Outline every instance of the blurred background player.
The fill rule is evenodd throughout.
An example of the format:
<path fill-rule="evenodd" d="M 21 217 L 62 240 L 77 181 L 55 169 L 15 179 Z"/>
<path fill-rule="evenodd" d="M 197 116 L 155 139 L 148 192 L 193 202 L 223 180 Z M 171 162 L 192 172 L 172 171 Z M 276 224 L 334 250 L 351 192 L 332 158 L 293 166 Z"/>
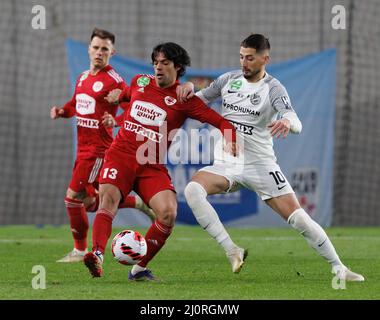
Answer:
<path fill-rule="evenodd" d="M 242 154 L 234 158 L 224 154 L 220 148 L 215 147 L 215 160 L 213 165 L 201 169 L 193 176 L 192 181 L 185 187 L 185 197 L 195 216 L 200 225 L 223 247 L 232 266 L 232 271 L 237 274 L 243 265 L 246 254 L 245 250 L 234 243 L 221 222 L 215 210 L 206 199 L 208 195 L 235 191 L 242 187 L 255 191 L 262 200 L 305 237 L 310 246 L 314 249 L 331 264 L 333 273 L 337 274 L 342 279 L 349 281 L 364 281 L 364 277 L 349 270 L 340 260 L 330 240 L 324 230 L 309 215 L 300 205 L 291 186 L 285 177 L 277 163 L 273 148 L 273 137 L 286 137 L 289 132 L 299 134 L 302 129 L 302 125 L 291 105 L 288 93 L 281 83 L 266 72 L 265 68 L 269 61 L 270 44 L 267 38 L 259 34 L 253 34 L 242 41 L 240 49 L 240 58 L 241 70 L 231 71 L 220 76 L 208 87 L 196 93 L 206 104 L 221 96 L 223 101 L 221 114 L 227 119 L 234 124 L 238 133 L 238 145 L 244 146 Z M 185 97 L 187 93 L 181 92 Z"/>
<path fill-rule="evenodd" d="M 87 232 L 89 227 L 87 211 L 92 212 L 96 211 L 99 203 L 97 193 L 99 172 L 102 165 L 105 152 L 113 140 L 113 133 L 112 129 L 116 124 L 115 118 L 118 105 L 109 103 L 104 98 L 110 91 L 117 88 L 124 89 L 126 83 L 108 63 L 114 52 L 115 35 L 107 31 L 94 28 L 88 50 L 90 62 L 90 69 L 82 73 L 77 81 L 73 97 L 61 108 L 55 106 L 51 108 L 50 115 L 52 119 L 77 117 L 77 155 L 70 183 L 66 193 L 65 202 L 74 241 L 74 249 L 67 255 L 56 262 L 73 262 L 82 261 L 87 249 Z M 146 213 L 150 218 L 154 220 L 154 212 L 143 203 L 139 196 L 126 196 L 120 206 L 124 208 L 136 208 Z"/>
<path fill-rule="evenodd" d="M 179 84 L 178 79 L 185 73 L 186 67 L 191 63 L 187 51 L 177 44 L 169 42 L 158 45 L 153 50 L 151 57 L 154 68 L 155 75 L 136 75 L 131 82 L 131 86 L 124 89 L 120 99 L 130 100 L 130 108 L 125 112 L 124 123 L 106 154 L 100 177 L 100 203 L 93 226 L 93 251 L 86 254 L 84 261 L 93 277 L 101 277 L 103 272 L 103 255 L 112 230 L 112 222 L 117 212 L 119 202 L 133 189 L 154 211 L 157 217 L 148 230 L 145 236 L 147 244 L 147 253 L 143 260 L 133 267 L 128 276 L 128 280 L 157 280 L 146 266 L 164 245 L 171 233 L 175 222 L 177 211 L 177 204 L 175 190 L 164 162 L 167 150 L 177 129 L 181 127 L 187 118 L 191 118 L 208 123 L 220 129 L 227 141 L 226 150 L 235 155 L 235 143 L 236 135 L 233 126 L 215 111 L 207 107 L 197 96 L 180 105 L 176 98 L 176 88 Z M 119 100 L 120 90 L 115 90 L 109 94 L 109 101 Z"/>

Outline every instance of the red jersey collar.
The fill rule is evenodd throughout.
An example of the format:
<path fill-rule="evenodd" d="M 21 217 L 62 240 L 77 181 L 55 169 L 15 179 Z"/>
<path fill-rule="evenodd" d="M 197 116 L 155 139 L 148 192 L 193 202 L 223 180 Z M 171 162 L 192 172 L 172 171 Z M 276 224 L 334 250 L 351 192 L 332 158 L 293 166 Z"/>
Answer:
<path fill-rule="evenodd" d="M 154 75 L 154 84 L 157 88 L 165 90 L 170 90 L 176 88 L 180 83 L 178 79 L 176 80 L 174 84 L 168 87 L 164 88 L 159 87 L 156 82 L 155 77 Z"/>
<path fill-rule="evenodd" d="M 96 75 L 92 75 L 90 70 L 89 75 L 94 76 L 98 75 L 98 74 L 103 72 L 107 72 L 112 69 L 114 68 L 110 65 L 106 65 L 106 66 L 98 71 Z"/>

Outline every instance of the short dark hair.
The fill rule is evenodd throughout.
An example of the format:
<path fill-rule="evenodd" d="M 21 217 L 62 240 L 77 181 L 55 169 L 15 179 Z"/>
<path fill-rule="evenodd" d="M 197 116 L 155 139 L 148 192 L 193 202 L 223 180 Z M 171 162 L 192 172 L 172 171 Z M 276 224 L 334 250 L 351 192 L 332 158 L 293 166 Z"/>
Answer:
<path fill-rule="evenodd" d="M 251 34 L 241 42 L 241 47 L 248 48 L 252 48 L 256 49 L 256 52 L 261 52 L 265 50 L 270 50 L 270 46 L 269 39 L 264 36 L 265 35 L 259 34 Z"/>
<path fill-rule="evenodd" d="M 106 30 L 95 28 L 94 27 L 91 37 L 91 42 L 94 37 L 98 37 L 102 39 L 109 39 L 112 43 L 113 45 L 115 42 L 115 35 L 112 33 Z"/>
<path fill-rule="evenodd" d="M 179 67 L 180 68 L 177 73 L 177 79 L 184 75 L 186 71 L 186 66 L 190 66 L 191 62 L 190 58 L 187 52 L 184 48 L 177 44 L 172 42 L 167 42 L 165 43 L 161 43 L 154 47 L 151 56 L 152 64 L 154 62 L 159 53 L 163 53 L 167 59 L 173 62 L 175 67 Z"/>

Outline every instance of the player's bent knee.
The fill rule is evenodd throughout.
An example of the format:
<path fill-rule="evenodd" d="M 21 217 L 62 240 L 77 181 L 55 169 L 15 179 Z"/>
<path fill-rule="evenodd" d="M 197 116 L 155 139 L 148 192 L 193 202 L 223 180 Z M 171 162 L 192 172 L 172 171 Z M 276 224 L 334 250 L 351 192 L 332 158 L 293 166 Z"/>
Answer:
<path fill-rule="evenodd" d="M 189 182 L 185 188 L 184 193 L 186 199 L 189 205 L 195 204 L 203 198 L 203 199 L 207 197 L 207 193 L 203 187 L 202 185 L 197 182 L 193 181 Z"/>
<path fill-rule="evenodd" d="M 291 225 L 298 228 L 303 226 L 307 225 L 311 218 L 304 210 L 305 209 L 299 208 L 301 209 L 296 209 L 289 217 L 287 222 Z"/>
<path fill-rule="evenodd" d="M 121 199 L 121 195 L 120 192 L 117 187 L 111 186 L 105 186 L 107 185 L 100 187 L 99 197 L 100 203 L 99 208 L 107 209 L 112 211 L 117 210 L 117 208 L 119 204 Z"/>
<path fill-rule="evenodd" d="M 159 221 L 160 222 L 166 225 L 174 225 L 177 214 L 177 205 L 172 203 L 168 203 L 159 208 L 154 210 Z"/>
<path fill-rule="evenodd" d="M 170 226 L 174 225 L 176 218 L 177 212 L 175 211 L 164 211 L 166 212 L 161 212 L 161 214 L 157 214 L 157 218 L 159 221 L 160 222 L 166 225 Z"/>
<path fill-rule="evenodd" d="M 66 198 L 74 200 L 77 200 L 81 201 L 86 197 L 86 193 L 85 191 L 77 192 L 69 188 L 68 188 L 66 192 Z"/>

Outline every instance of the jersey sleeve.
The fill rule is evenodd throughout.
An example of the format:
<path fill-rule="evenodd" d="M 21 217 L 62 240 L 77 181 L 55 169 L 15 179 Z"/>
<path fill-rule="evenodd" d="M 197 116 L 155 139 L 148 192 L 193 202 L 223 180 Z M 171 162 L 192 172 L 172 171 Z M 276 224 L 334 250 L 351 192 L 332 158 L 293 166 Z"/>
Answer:
<path fill-rule="evenodd" d="M 203 102 L 207 103 L 211 102 L 221 96 L 221 92 L 223 87 L 227 84 L 230 77 L 230 73 L 225 73 L 213 81 L 208 87 L 201 90 L 196 93 L 196 94 Z"/>
<path fill-rule="evenodd" d="M 120 103 L 119 107 L 124 111 L 128 110 L 130 107 L 130 103 L 128 102 L 124 102 Z"/>
<path fill-rule="evenodd" d="M 123 112 L 115 117 L 116 125 L 118 127 L 122 126 L 124 117 L 124 110 Z"/>
<path fill-rule="evenodd" d="M 275 82 L 271 87 L 269 92 L 269 96 L 270 102 L 273 108 L 278 112 L 279 112 L 280 116 L 287 112 L 291 111 L 295 112 L 291 104 L 289 96 L 285 88 L 281 83 L 277 82 Z"/>
<path fill-rule="evenodd" d="M 125 86 L 125 87 L 119 97 L 119 101 L 122 102 L 129 102 L 131 98 L 132 92 L 137 84 L 136 83 L 138 78 L 139 78 L 143 75 L 141 74 L 137 74 L 139 75 L 135 75 L 132 79 L 129 87 L 126 83 Z"/>
<path fill-rule="evenodd" d="M 285 88 L 280 82 L 276 81 L 271 87 L 269 92 L 269 96 L 270 102 L 273 108 L 278 112 L 279 118 L 287 118 L 290 122 L 290 131 L 293 133 L 299 133 L 302 129 L 302 125 L 298 117 L 291 104 L 289 96 Z"/>
<path fill-rule="evenodd" d="M 127 85 L 126 84 L 124 80 L 122 82 L 118 83 L 118 84 L 117 88 L 123 90 L 124 90 Z"/>
<path fill-rule="evenodd" d="M 185 108 L 187 116 L 191 118 L 199 121 L 204 123 L 208 123 L 217 128 L 221 131 L 224 137 L 227 142 L 236 142 L 236 131 L 233 125 L 229 121 L 224 118 L 218 113 L 212 109 L 207 106 L 201 99 L 197 97 L 193 97 L 187 104 L 186 108 Z"/>
<path fill-rule="evenodd" d="M 127 102 L 123 102 L 122 104 L 121 102 L 119 106 L 122 111 L 122 113 L 121 113 L 115 117 L 116 122 L 116 126 L 122 126 L 124 118 L 125 113 L 129 108 L 130 104 Z"/>
<path fill-rule="evenodd" d="M 64 118 L 69 118 L 73 117 L 76 113 L 76 107 L 75 94 L 72 99 L 66 103 L 63 107 L 64 113 L 62 116 Z"/>
<path fill-rule="evenodd" d="M 78 77 L 76 84 L 74 92 L 71 99 L 67 102 L 65 104 L 63 107 L 64 113 L 62 116 L 64 118 L 69 118 L 73 117 L 76 113 L 76 89 L 79 82 L 79 78 Z"/>
<path fill-rule="evenodd" d="M 124 83 L 124 88 L 123 88 L 121 93 L 119 97 L 119 101 L 122 103 L 123 102 L 129 102 L 131 97 L 131 87 L 125 84 Z"/>

